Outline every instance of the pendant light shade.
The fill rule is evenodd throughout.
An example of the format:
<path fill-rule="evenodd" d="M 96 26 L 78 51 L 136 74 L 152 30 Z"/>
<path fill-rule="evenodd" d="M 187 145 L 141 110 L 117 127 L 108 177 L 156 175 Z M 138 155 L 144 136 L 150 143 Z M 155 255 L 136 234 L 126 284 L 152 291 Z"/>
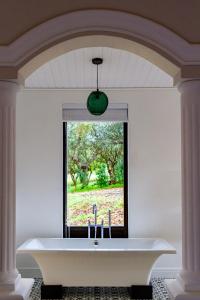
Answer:
<path fill-rule="evenodd" d="M 98 90 L 99 91 L 92 91 L 88 97 L 87 102 L 87 107 L 89 112 L 94 115 L 99 115 L 103 114 L 106 110 L 108 105 L 108 99 L 107 95 L 103 92 Z"/>
<path fill-rule="evenodd" d="M 103 60 L 102 58 L 93 58 L 92 61 L 92 63 L 97 65 L 97 89 L 96 91 L 92 91 L 88 97 L 87 102 L 87 108 L 90 113 L 94 115 L 101 115 L 106 111 L 108 104 L 108 98 L 106 94 L 98 89 L 98 65 L 101 64 L 102 64 Z"/>

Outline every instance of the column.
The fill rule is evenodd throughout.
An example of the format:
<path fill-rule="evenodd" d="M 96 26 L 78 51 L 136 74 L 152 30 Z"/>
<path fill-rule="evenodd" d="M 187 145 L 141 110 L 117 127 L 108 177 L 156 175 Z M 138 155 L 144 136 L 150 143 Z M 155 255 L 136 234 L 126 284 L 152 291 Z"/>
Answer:
<path fill-rule="evenodd" d="M 15 165 L 15 144 L 16 112 L 16 95 L 18 87 L 17 83 L 12 81 L 0 81 L 0 300 L 15 299 L 27 299 L 32 284 L 32 280 L 22 280 L 21 277 L 16 268 L 16 206 Z"/>
<path fill-rule="evenodd" d="M 182 270 L 175 281 L 167 281 L 167 285 L 170 292 L 174 299 L 188 299 L 195 300 L 200 299 L 200 80 L 196 79 L 183 82 L 179 85 L 179 90 L 181 94 L 181 113 L 182 163 Z"/>

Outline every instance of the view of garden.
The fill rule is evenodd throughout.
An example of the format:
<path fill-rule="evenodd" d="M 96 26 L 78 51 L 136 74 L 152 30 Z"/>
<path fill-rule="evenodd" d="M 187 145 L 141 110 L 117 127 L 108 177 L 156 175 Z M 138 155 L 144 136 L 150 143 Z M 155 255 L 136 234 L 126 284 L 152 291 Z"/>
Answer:
<path fill-rule="evenodd" d="M 98 223 L 101 223 L 101 219 L 104 218 L 104 224 L 108 226 L 108 209 L 111 209 L 112 225 L 124 226 L 124 197 L 123 193 L 124 179 L 124 148 L 123 123 L 119 122 L 69 122 L 67 125 L 67 168 L 68 172 L 67 179 L 67 223 L 71 226 L 87 226 L 88 218 L 93 224 L 94 218 L 92 211 L 92 205 L 96 203 L 98 210 Z"/>

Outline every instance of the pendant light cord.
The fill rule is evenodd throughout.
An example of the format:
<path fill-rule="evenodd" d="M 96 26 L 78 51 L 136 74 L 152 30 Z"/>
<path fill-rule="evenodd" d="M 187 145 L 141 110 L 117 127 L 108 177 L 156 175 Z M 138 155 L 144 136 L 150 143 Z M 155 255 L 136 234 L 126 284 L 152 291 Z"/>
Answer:
<path fill-rule="evenodd" d="M 97 91 L 99 91 L 98 84 L 98 63 L 97 66 Z"/>

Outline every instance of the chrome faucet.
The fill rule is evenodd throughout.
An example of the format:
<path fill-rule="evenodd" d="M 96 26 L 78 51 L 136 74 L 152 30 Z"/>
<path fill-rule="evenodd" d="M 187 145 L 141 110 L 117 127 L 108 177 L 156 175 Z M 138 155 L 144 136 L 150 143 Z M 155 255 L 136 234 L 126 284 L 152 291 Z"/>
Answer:
<path fill-rule="evenodd" d="M 101 239 L 104 238 L 104 220 L 102 218 L 101 225 Z"/>
<path fill-rule="evenodd" d="M 109 209 L 108 213 L 108 217 L 109 229 L 109 237 L 111 240 L 111 210 Z"/>
<path fill-rule="evenodd" d="M 91 223 L 89 218 L 88 220 L 88 238 L 90 238 L 91 234 Z"/>
<path fill-rule="evenodd" d="M 95 204 L 94 203 L 92 207 L 93 211 L 93 215 L 94 214 L 96 209 L 97 209 L 97 205 Z"/>
<path fill-rule="evenodd" d="M 97 228 L 100 227 L 101 231 L 101 237 L 103 240 L 104 236 L 104 221 L 102 218 L 101 223 L 101 224 L 98 225 L 97 222 L 97 205 L 95 204 L 93 204 L 92 209 L 92 211 L 94 215 L 94 225 L 91 225 L 91 222 L 89 218 L 88 221 L 88 238 L 91 238 L 91 227 L 94 227 L 94 237 L 96 241 L 97 235 Z M 108 228 L 109 234 L 109 238 L 111 238 L 111 211 L 109 208 L 108 213 L 108 224 L 109 224 Z"/>
<path fill-rule="evenodd" d="M 69 231 L 71 231 L 69 219 L 67 217 L 67 237 L 70 238 L 71 236 L 71 232 Z"/>
<path fill-rule="evenodd" d="M 95 228 L 95 238 L 96 240 L 97 232 L 97 206 L 95 203 L 93 206 L 93 213 L 95 216 L 94 226 Z"/>

